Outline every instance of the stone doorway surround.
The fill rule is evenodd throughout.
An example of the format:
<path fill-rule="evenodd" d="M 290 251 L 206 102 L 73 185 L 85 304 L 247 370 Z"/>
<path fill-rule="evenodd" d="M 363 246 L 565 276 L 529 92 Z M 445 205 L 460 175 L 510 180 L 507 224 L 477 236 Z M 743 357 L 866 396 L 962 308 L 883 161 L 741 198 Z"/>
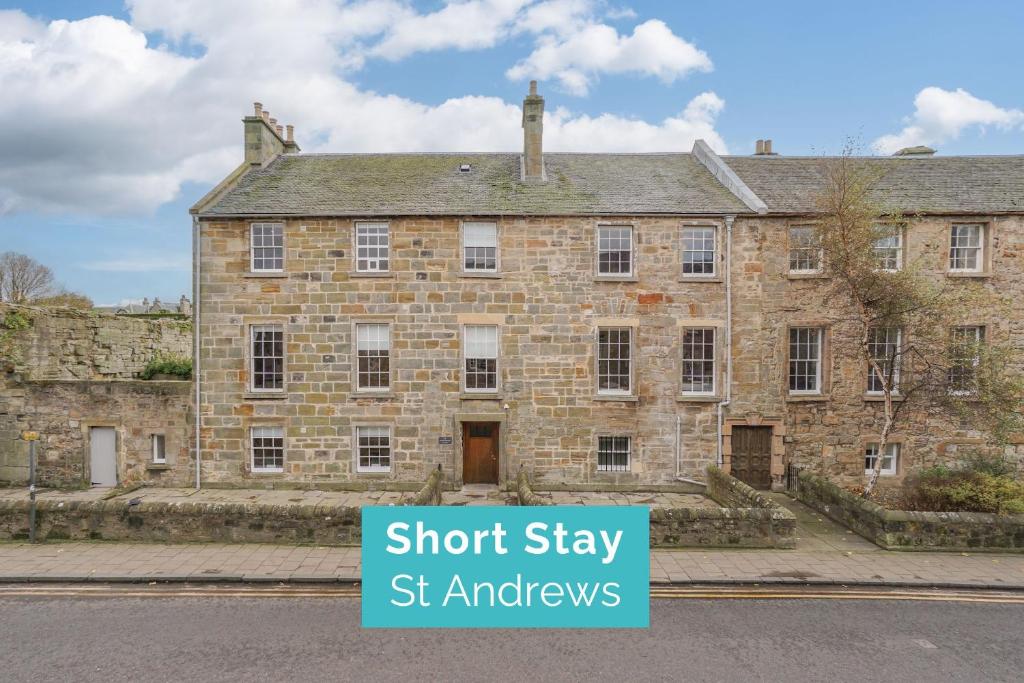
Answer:
<path fill-rule="evenodd" d="M 454 482 L 460 486 L 464 484 L 463 476 L 464 448 L 462 435 L 463 423 L 482 422 L 498 423 L 498 486 L 502 487 L 509 478 L 509 460 L 507 446 L 507 417 L 504 411 L 491 411 L 459 412 L 452 416 L 451 434 L 456 435 L 451 452 L 450 470 L 454 478 Z"/>
<path fill-rule="evenodd" d="M 732 446 L 732 430 L 734 426 L 763 426 L 772 428 L 771 443 L 771 490 L 780 491 L 784 489 L 784 476 L 785 470 L 784 459 L 785 451 L 784 438 L 786 431 L 785 423 L 783 417 L 763 416 L 759 413 L 748 413 L 744 416 L 725 419 L 723 426 L 723 471 L 731 474 Z"/>

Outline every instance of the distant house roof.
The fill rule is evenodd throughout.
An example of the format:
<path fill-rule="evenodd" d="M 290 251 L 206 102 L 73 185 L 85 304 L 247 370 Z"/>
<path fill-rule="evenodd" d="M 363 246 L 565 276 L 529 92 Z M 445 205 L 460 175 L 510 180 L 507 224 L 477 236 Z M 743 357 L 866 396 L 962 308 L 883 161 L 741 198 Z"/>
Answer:
<path fill-rule="evenodd" d="M 876 200 L 886 209 L 925 213 L 1024 213 L 1024 156 L 999 156 L 925 157 L 901 156 L 897 157 L 858 157 L 855 161 L 878 173 L 878 180 L 875 186 Z M 822 186 L 822 165 L 828 159 L 823 157 L 727 156 L 722 158 L 755 194 L 765 202 L 772 213 L 802 213 L 815 211 L 815 196 Z"/>
<path fill-rule="evenodd" d="M 242 177 L 238 184 L 200 212 L 202 217 L 264 216 L 527 215 L 723 214 L 747 212 L 747 208 L 691 154 L 544 154 L 546 182 L 521 181 L 521 155 L 513 153 L 451 154 L 285 154 L 261 169 L 254 169 Z M 468 173 L 459 169 L 468 163 Z"/>

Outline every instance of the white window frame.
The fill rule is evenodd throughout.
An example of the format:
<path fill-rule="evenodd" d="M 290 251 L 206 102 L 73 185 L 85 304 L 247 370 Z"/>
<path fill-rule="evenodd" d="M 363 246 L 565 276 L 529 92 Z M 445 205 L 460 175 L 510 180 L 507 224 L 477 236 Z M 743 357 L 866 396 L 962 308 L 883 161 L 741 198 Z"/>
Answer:
<path fill-rule="evenodd" d="M 249 392 L 256 393 L 279 394 L 285 392 L 286 361 L 287 350 L 284 324 L 268 322 L 269 323 L 254 323 L 249 325 L 248 353 L 249 369 Z M 274 388 L 256 387 L 256 357 L 254 348 L 255 340 L 255 333 L 262 328 L 271 331 L 281 332 L 281 388 Z M 278 356 L 259 356 L 259 358 L 275 358 Z"/>
<path fill-rule="evenodd" d="M 949 233 L 949 253 L 948 264 L 949 272 L 954 273 L 982 273 L 985 269 L 985 256 L 986 224 L 982 223 L 955 223 L 951 225 Z M 966 246 L 960 246 L 954 243 L 954 234 L 958 228 L 976 228 L 978 232 L 978 244 L 976 247 Z M 955 260 L 954 250 L 977 249 L 976 264 L 974 267 L 966 268 L 960 268 L 954 267 Z"/>
<path fill-rule="evenodd" d="M 386 274 L 391 272 L 392 251 L 390 223 L 382 221 L 356 221 L 353 227 L 353 263 L 355 272 L 362 274 Z M 360 245 L 360 232 L 361 228 L 372 228 L 376 230 L 383 228 L 385 241 L 384 245 Z M 361 259 L 360 254 L 360 247 L 368 249 L 378 249 L 377 255 L 371 258 Z M 360 268 L 361 260 L 366 260 L 368 265 L 364 268 Z M 386 261 L 387 268 L 380 268 L 381 261 Z M 379 253 L 381 249 L 386 250 L 384 259 Z"/>
<path fill-rule="evenodd" d="M 893 360 L 894 366 L 892 377 L 892 394 L 899 394 L 900 382 L 900 374 L 901 370 L 900 366 L 902 343 L 902 329 L 898 327 L 888 327 L 884 328 L 872 328 L 869 332 L 869 352 L 873 353 L 872 347 L 876 346 L 873 335 L 879 330 L 896 330 L 896 338 L 895 343 L 897 351 Z M 874 369 L 869 361 L 867 369 L 867 385 L 866 394 L 873 396 L 883 396 L 885 392 L 881 390 L 875 390 L 871 389 L 873 382 L 877 378 L 874 373 Z M 877 359 L 877 356 L 872 355 L 872 359 Z"/>
<path fill-rule="evenodd" d="M 355 376 L 356 393 L 390 393 L 392 389 L 393 372 L 392 341 L 391 326 L 388 322 L 370 321 L 355 321 L 353 330 L 354 344 L 355 349 L 353 363 L 353 368 Z M 383 327 L 385 331 L 386 356 L 388 363 L 388 369 L 386 373 L 382 373 L 386 378 L 387 386 L 363 386 L 361 382 L 362 375 L 360 362 L 362 349 L 360 343 L 360 329 L 368 327 Z M 365 349 L 369 350 L 380 350 L 378 349 Z"/>
<path fill-rule="evenodd" d="M 972 343 L 979 346 L 985 343 L 987 331 L 985 325 L 963 325 L 954 327 L 951 334 L 954 338 L 953 343 L 955 344 L 955 335 L 969 331 L 973 331 L 973 338 Z M 949 394 L 953 396 L 970 396 L 976 393 L 976 389 L 954 389 L 951 377 L 949 380 Z M 970 363 L 972 370 L 973 379 L 976 380 L 977 376 L 977 369 L 981 362 L 980 354 L 976 353 L 973 357 L 958 359 Z M 952 373 L 953 366 L 949 369 Z"/>
<path fill-rule="evenodd" d="M 879 472 L 881 476 L 894 476 L 898 474 L 899 463 L 899 459 L 901 455 L 901 448 L 899 443 L 890 442 L 886 444 L 886 452 L 882 457 L 882 467 Z M 878 455 L 878 443 L 869 443 L 864 445 L 865 475 L 871 475 Z M 890 465 L 885 465 L 887 459 Z"/>
<path fill-rule="evenodd" d="M 153 433 L 150 435 L 151 447 L 151 462 L 154 464 L 167 464 L 166 443 L 166 438 L 165 434 L 159 433 Z"/>
<path fill-rule="evenodd" d="M 714 327 L 684 327 L 682 331 L 680 356 L 681 360 L 680 375 L 681 396 L 716 396 L 718 385 L 718 330 Z M 684 372 L 685 365 L 688 361 L 686 356 L 687 344 L 687 333 L 701 331 L 706 336 L 710 331 L 711 337 L 711 373 L 712 381 L 710 390 L 695 391 L 685 389 Z M 689 362 L 701 363 L 710 360 L 706 358 L 691 358 Z M 700 346 L 707 346 L 706 338 Z"/>
<path fill-rule="evenodd" d="M 714 225 L 686 225 L 682 227 L 681 239 L 681 254 L 680 271 L 682 279 L 705 279 L 718 277 L 719 271 L 718 261 L 720 257 L 718 244 L 719 234 L 718 227 Z M 707 249 L 687 249 L 687 233 L 693 231 L 711 231 L 712 254 L 711 259 L 712 273 L 689 273 L 685 272 L 687 253 L 705 253 Z"/>
<path fill-rule="evenodd" d="M 249 252 L 250 272 L 257 273 L 284 273 L 285 261 L 285 249 L 284 224 L 271 222 L 257 222 L 250 224 L 249 237 Z M 280 256 L 281 268 L 257 268 L 256 249 L 276 249 L 280 248 Z M 265 228 L 277 229 L 280 233 L 281 245 L 256 245 L 256 235 L 258 228 L 261 232 Z M 270 259 L 274 261 L 278 260 L 277 255 L 271 255 Z M 261 242 L 265 239 L 266 235 L 260 234 Z M 271 240 L 275 237 L 272 233 Z"/>
<path fill-rule="evenodd" d="M 467 221 L 462 223 L 462 230 L 461 269 L 463 273 L 472 274 L 495 274 L 499 272 L 500 266 L 500 253 L 499 232 L 497 222 Z M 485 245 L 469 245 L 468 232 L 474 229 L 485 227 L 493 229 L 494 245 L 494 268 L 467 268 L 467 250 L 471 248 L 490 248 Z"/>
<path fill-rule="evenodd" d="M 616 326 L 610 325 L 599 327 L 595 336 L 595 376 L 597 384 L 597 392 L 599 396 L 629 397 L 633 396 L 635 385 L 635 361 L 636 333 L 633 326 Z M 628 375 L 629 385 L 627 389 L 615 389 L 601 388 L 601 380 L 602 376 L 600 372 L 601 356 L 601 332 L 628 332 L 629 354 L 628 358 L 629 370 Z"/>
<path fill-rule="evenodd" d="M 394 454 L 394 444 L 393 431 L 391 425 L 377 424 L 360 424 L 353 427 L 353 440 L 355 464 L 357 473 L 389 473 L 393 470 Z M 387 438 L 387 454 L 388 466 L 374 465 L 362 465 L 360 438 L 364 430 L 373 430 L 378 433 L 373 435 L 367 434 L 367 438 L 372 437 L 380 438 L 380 430 Z"/>
<path fill-rule="evenodd" d="M 597 279 L 633 279 L 636 275 L 636 234 L 634 226 L 629 224 L 599 224 L 595 232 L 595 271 Z M 629 254 L 629 272 L 601 272 L 601 254 L 606 252 L 614 254 L 613 250 L 601 250 L 601 237 L 604 230 L 624 230 L 628 232 Z"/>
<path fill-rule="evenodd" d="M 790 225 L 787 229 L 787 269 L 790 274 L 799 275 L 812 275 L 821 274 L 823 270 L 824 253 L 820 242 L 817 248 L 817 267 L 809 269 L 799 268 L 796 269 L 792 268 L 792 256 L 795 248 L 793 242 L 793 230 L 810 230 L 813 236 L 817 237 L 817 229 L 815 225 L 811 224 L 801 224 L 799 225 Z M 810 247 L 798 247 L 801 249 L 810 249 Z"/>
<path fill-rule="evenodd" d="M 877 228 L 887 230 L 891 229 L 892 232 L 876 239 L 873 243 L 873 250 L 877 259 L 881 262 L 881 260 L 878 256 L 878 251 L 888 251 L 894 249 L 896 250 L 895 268 L 884 267 L 879 269 L 883 272 L 899 272 L 903 267 L 903 252 L 904 246 L 903 229 L 899 226 L 893 226 L 881 225 Z M 878 247 L 879 242 L 890 238 L 895 238 L 896 242 L 894 246 L 888 246 Z"/>
<path fill-rule="evenodd" d="M 794 396 L 805 395 L 821 395 L 823 391 L 823 386 L 824 340 L 825 332 L 824 328 L 816 326 L 794 326 L 789 328 L 786 341 L 787 345 L 787 389 L 789 394 Z M 816 389 L 792 389 L 793 370 L 792 363 L 797 362 L 810 362 L 810 359 L 794 359 L 792 352 L 792 337 L 793 331 L 807 330 L 816 332 L 817 337 L 816 342 L 817 354 L 815 372 Z"/>
<path fill-rule="evenodd" d="M 464 324 L 462 328 L 462 390 L 467 393 L 492 394 L 498 393 L 501 385 L 501 330 L 498 324 Z M 467 381 L 469 373 L 467 365 L 469 360 L 494 360 L 495 368 L 495 387 L 469 387 Z M 494 329 L 494 359 L 485 356 L 469 355 L 469 333 L 470 329 Z"/>
<path fill-rule="evenodd" d="M 253 473 L 283 473 L 286 453 L 286 440 L 284 427 L 280 425 L 251 425 L 249 429 L 250 466 Z M 281 439 L 280 449 L 281 453 L 281 466 L 265 466 L 257 467 L 256 462 L 256 438 L 265 439 Z M 268 448 L 265 450 L 275 450 L 275 448 Z"/>
<path fill-rule="evenodd" d="M 602 434 L 597 437 L 596 460 L 596 472 L 609 473 L 631 472 L 632 463 L 632 437 L 628 435 L 614 434 Z M 610 461 L 602 465 L 602 443 L 606 439 L 611 448 L 607 451 Z M 619 465 L 614 462 L 615 456 L 625 454 L 626 460 L 624 465 Z M 625 449 L 620 448 L 622 439 L 625 441 Z"/>

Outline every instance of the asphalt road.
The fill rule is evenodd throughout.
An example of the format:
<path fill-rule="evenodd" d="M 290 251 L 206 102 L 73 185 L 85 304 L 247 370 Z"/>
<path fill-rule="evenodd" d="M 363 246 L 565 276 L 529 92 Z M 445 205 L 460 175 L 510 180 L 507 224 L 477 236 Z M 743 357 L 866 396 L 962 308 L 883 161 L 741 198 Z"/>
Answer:
<path fill-rule="evenodd" d="M 508 680 L 512 681 L 695 680 L 736 681 L 778 680 L 937 681 L 1022 680 L 1024 661 L 1024 605 L 931 602 L 804 600 L 653 600 L 650 630 L 501 630 L 459 631 L 362 630 L 359 625 L 359 601 L 353 598 L 210 597 L 156 598 L 0 597 L 0 679 L 7 681 L 375 681 Z"/>

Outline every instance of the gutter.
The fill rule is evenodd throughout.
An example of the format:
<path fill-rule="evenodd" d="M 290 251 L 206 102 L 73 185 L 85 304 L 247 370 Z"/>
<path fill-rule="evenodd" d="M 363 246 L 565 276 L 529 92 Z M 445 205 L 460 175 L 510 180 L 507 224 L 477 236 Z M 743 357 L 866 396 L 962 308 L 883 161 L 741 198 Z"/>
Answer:
<path fill-rule="evenodd" d="M 718 403 L 717 410 L 717 464 L 720 468 L 724 462 L 724 452 L 723 419 L 724 409 L 731 404 L 732 376 L 733 372 L 732 363 L 732 287 L 731 278 L 732 246 L 734 215 L 725 216 L 726 232 L 726 248 L 725 271 L 726 295 L 726 317 L 725 332 L 726 366 L 725 391 L 724 399 Z"/>
<path fill-rule="evenodd" d="M 201 342 L 200 327 L 200 311 L 201 299 L 200 295 L 201 243 L 201 234 L 199 218 L 194 215 L 193 220 L 193 363 L 192 373 L 194 388 L 194 428 L 195 450 L 195 487 L 198 491 L 201 487 L 201 475 L 202 457 L 200 435 L 201 396 L 200 373 L 200 346 Z"/>

